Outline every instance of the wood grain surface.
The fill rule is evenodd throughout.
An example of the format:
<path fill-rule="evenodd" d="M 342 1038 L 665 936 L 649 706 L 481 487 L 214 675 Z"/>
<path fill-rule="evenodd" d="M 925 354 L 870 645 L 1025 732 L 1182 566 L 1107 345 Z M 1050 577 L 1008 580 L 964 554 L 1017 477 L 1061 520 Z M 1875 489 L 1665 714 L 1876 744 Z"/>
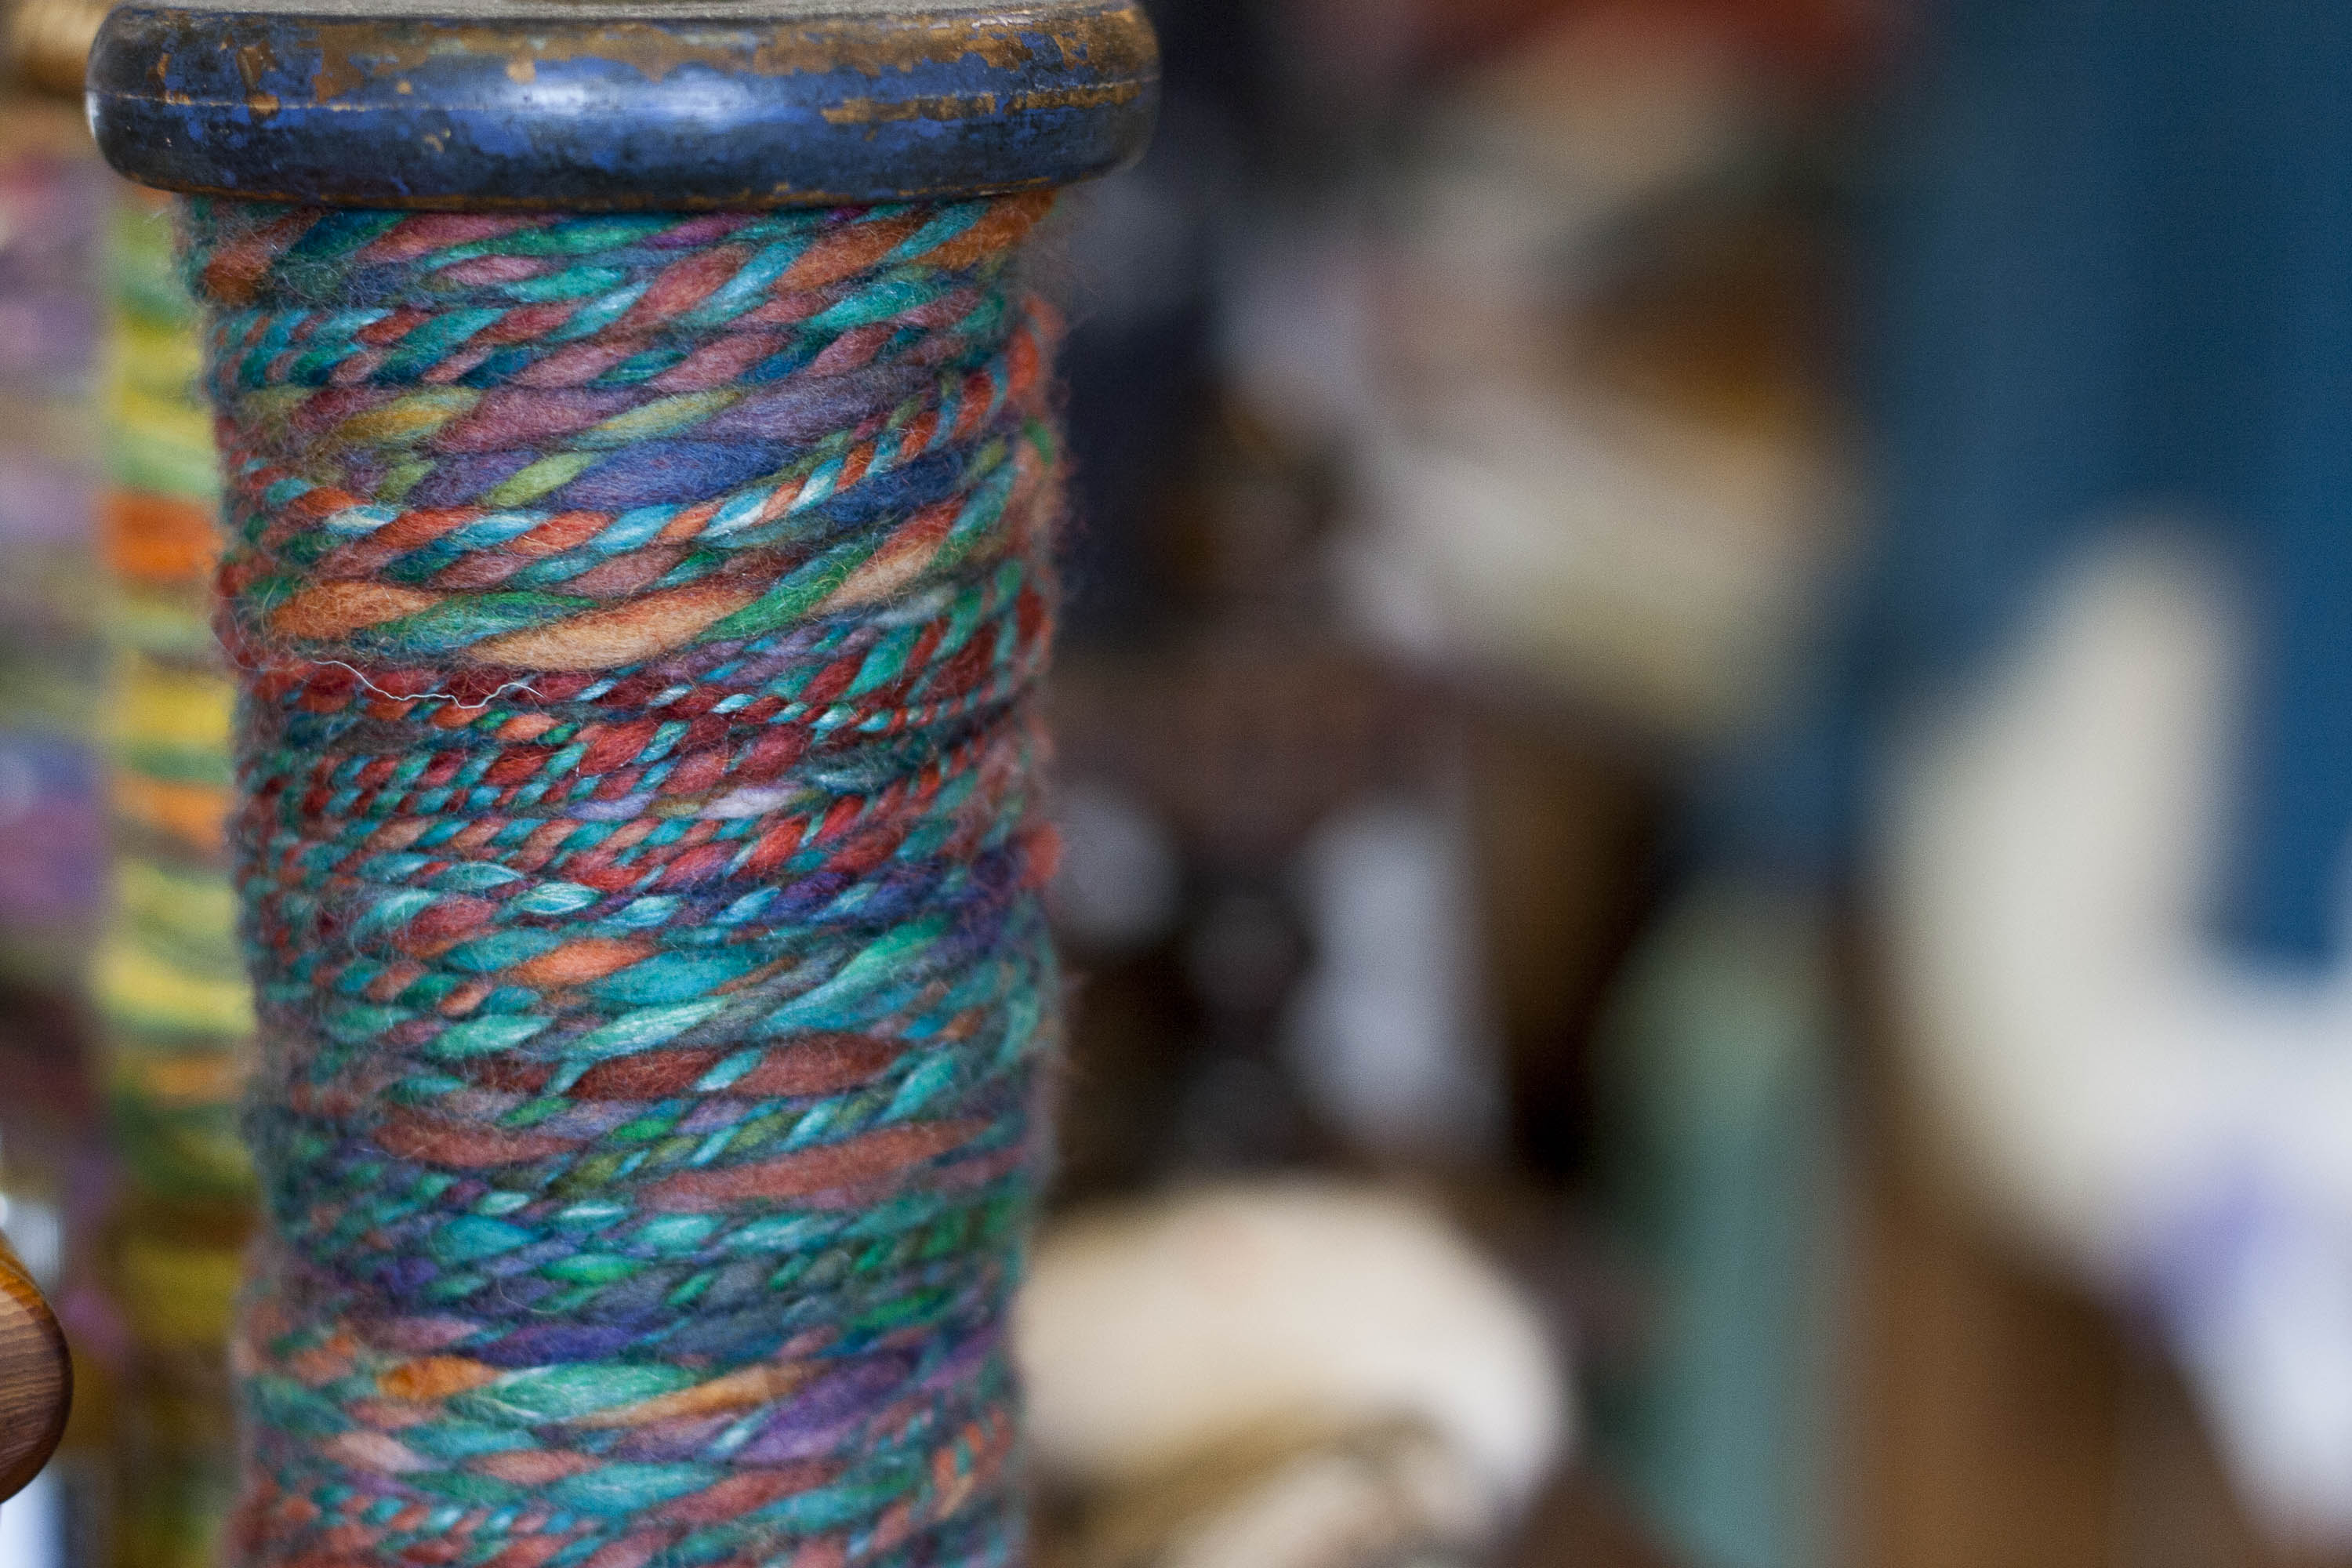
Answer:
<path fill-rule="evenodd" d="M 14 1495 L 37 1474 L 57 1446 L 64 1429 L 71 1398 L 70 1364 L 63 1334 L 49 1307 L 4 1239 L 0 1237 L 0 1500 Z"/>

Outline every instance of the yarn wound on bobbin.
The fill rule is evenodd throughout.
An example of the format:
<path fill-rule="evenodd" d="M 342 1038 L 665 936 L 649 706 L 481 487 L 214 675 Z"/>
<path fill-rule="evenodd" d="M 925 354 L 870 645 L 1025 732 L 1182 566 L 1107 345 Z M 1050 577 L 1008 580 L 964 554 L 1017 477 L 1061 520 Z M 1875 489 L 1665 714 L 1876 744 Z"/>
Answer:
<path fill-rule="evenodd" d="M 89 416 L 97 344 L 97 301 L 89 283 L 110 181 L 67 104 L 17 96 L 0 79 L 0 983 L 58 996 L 72 988 L 98 918 L 103 848 L 96 762 L 89 738 L 101 658 L 87 524 L 99 464 Z M 30 64 L 13 49 L 23 24 L 41 7 L 20 6 L 0 29 L 0 79 Z"/>
<path fill-rule="evenodd" d="M 1021 1558 L 1014 1387 L 1003 1331 L 1044 1151 L 1040 1066 L 1053 1042 L 1059 985 L 1035 893 L 1050 867 L 1032 691 L 1047 653 L 1060 479 L 1045 376 L 1055 319 L 1023 285 L 1018 254 L 1049 195 L 685 216 L 409 214 L 196 199 L 186 207 L 185 274 L 211 313 L 207 361 L 228 486 L 217 627 L 241 678 L 236 854 L 263 1044 L 247 1122 L 270 1218 L 236 1347 L 248 1458 L 233 1547 L 247 1563 L 981 1564 Z"/>
<path fill-rule="evenodd" d="M 103 704 L 112 853 L 109 917 L 88 972 L 111 1141 L 125 1177 L 106 1248 L 110 1291 L 131 1331 L 112 1444 L 120 1480 L 109 1534 L 121 1568 L 215 1568 L 236 1473 L 226 1351 L 244 1241 L 252 1222 L 253 1169 L 237 1131 L 237 1109 L 253 1053 L 254 1013 L 236 936 L 226 831 L 232 795 L 229 752 L 235 686 L 208 624 L 220 485 L 202 381 L 199 311 L 176 275 L 170 204 L 156 194 L 116 182 L 107 258 L 109 346 L 103 415 L 108 478 L 96 516 L 109 569 L 110 664 Z"/>
<path fill-rule="evenodd" d="M 229 742 L 235 688 L 207 625 L 220 486 L 202 387 L 197 310 L 174 273 L 168 204 L 152 193 L 119 184 L 110 234 L 108 377 L 104 404 L 108 482 L 99 508 L 99 527 L 112 580 L 108 629 L 111 658 L 105 708 L 113 854 L 110 918 L 89 972 L 90 997 L 100 1022 L 103 1073 L 115 1143 L 142 1202 L 237 1214 L 250 1198 L 250 1163 L 236 1134 L 236 1110 L 252 1050 L 253 1010 L 236 942 L 226 834 L 231 795 Z M 164 1241 L 185 1241 L 184 1215 L 145 1227 Z"/>

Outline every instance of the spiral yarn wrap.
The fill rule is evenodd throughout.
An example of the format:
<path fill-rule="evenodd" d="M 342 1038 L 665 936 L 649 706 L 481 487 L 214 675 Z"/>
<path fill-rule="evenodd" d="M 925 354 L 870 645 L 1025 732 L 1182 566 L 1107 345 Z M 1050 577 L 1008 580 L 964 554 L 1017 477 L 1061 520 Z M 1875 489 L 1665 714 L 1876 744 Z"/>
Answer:
<path fill-rule="evenodd" d="M 241 679 L 235 842 L 263 1044 L 247 1121 L 269 1217 L 236 1348 L 247 1451 L 236 1544 L 249 1564 L 490 1564 L 511 1568 L 995 1563 L 1022 1557 L 1014 1389 L 1003 1330 L 1044 1151 L 1040 1063 L 1054 1037 L 1059 987 L 1035 893 L 1050 862 L 1031 694 L 1049 644 L 1057 464 L 1045 377 L 1055 322 L 1020 287 L 1016 250 L 1049 202 L 1017 198 L 762 215 L 471 216 L 189 203 L 184 267 L 210 316 L 207 360 L 228 484 L 218 626 Z"/>

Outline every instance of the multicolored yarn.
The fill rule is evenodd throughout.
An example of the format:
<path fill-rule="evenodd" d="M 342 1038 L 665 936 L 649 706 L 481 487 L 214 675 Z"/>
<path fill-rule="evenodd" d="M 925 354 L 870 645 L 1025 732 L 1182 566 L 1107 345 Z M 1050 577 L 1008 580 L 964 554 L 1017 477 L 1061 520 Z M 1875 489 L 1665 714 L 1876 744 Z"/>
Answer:
<path fill-rule="evenodd" d="M 89 416 L 97 356 L 97 293 L 90 284 L 109 178 L 69 107 L 0 97 L 0 976 L 57 994 L 70 990 L 84 961 L 100 910 L 104 836 L 89 718 L 95 708 L 100 659 L 100 611 L 88 522 L 99 467 Z"/>
<path fill-rule="evenodd" d="M 1045 1142 L 1036 1114 L 1059 990 L 1036 893 L 1050 864 L 1033 699 L 1052 622 L 1051 526 L 1061 499 L 1045 380 L 1055 321 L 1019 285 L 1016 251 L 1049 201 L 1024 197 L 764 215 L 474 217 L 191 202 L 185 268 L 211 313 L 207 362 L 229 478 L 218 626 L 241 677 L 236 842 L 263 1050 L 248 1120 L 269 1216 L 236 1347 L 248 1455 L 236 1540 L 245 1564 L 646 1568 L 1004 1563 L 1023 1557 L 1015 1388 L 1003 1336 Z"/>
<path fill-rule="evenodd" d="M 112 1443 L 116 1484 L 108 1559 L 114 1568 L 225 1568 L 222 1548 L 236 1481 L 234 1413 L 226 1352 L 239 1272 L 242 1226 L 234 1217 L 157 1206 L 134 1208 L 117 1225 L 109 1255 L 110 1293 L 130 1332 L 112 1412 Z"/>
<path fill-rule="evenodd" d="M 229 745 L 236 688 L 208 624 L 221 489 L 204 393 L 198 310 L 176 275 L 167 200 L 112 180 L 115 192 L 106 258 L 109 313 L 102 426 L 108 479 L 96 516 L 111 591 L 104 735 L 114 854 L 108 924 L 88 970 L 114 1149 L 128 1179 L 107 1250 L 111 1289 L 131 1334 L 113 1431 L 119 1480 L 111 1552 L 120 1568 L 216 1568 L 236 1476 L 227 1356 L 238 1256 L 251 1222 L 253 1171 L 236 1126 L 245 1078 L 253 1058 L 254 1012 L 236 932 L 226 833 L 232 791 Z"/>
<path fill-rule="evenodd" d="M 144 1197 L 168 1204 L 244 1205 L 251 1194 L 250 1163 L 237 1134 L 236 1110 L 252 1055 L 253 1007 L 237 943 L 226 831 L 232 791 L 229 744 L 235 688 L 207 624 L 220 489 L 203 392 L 197 312 L 174 272 L 168 208 L 161 198 L 123 184 L 109 243 L 110 335 L 104 425 L 109 482 L 98 520 L 113 581 L 112 666 L 105 707 L 114 843 L 111 918 L 91 968 L 90 994 L 100 1021 L 106 1089 L 119 1151 Z"/>

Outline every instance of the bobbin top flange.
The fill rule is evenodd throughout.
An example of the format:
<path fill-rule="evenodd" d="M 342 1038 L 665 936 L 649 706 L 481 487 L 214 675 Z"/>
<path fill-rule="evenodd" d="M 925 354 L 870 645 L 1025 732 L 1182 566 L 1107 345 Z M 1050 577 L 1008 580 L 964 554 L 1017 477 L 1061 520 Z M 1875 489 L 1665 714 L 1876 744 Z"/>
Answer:
<path fill-rule="evenodd" d="M 469 211 L 756 208 L 958 196 L 1058 184 L 1109 172 L 1140 155 L 1156 110 L 1159 58 L 1150 23 L 1131 0 L 133 0 L 108 16 L 89 57 L 87 107 L 106 158 L 131 179 L 170 190 L 334 205 Z"/>

